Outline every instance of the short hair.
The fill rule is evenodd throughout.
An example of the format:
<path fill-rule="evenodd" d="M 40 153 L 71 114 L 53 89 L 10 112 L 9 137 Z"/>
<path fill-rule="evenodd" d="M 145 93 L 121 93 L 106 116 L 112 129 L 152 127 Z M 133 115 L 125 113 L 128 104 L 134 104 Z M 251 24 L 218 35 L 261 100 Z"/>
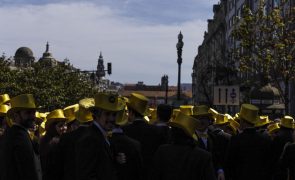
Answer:
<path fill-rule="evenodd" d="M 167 104 L 161 104 L 157 106 L 157 115 L 159 120 L 164 122 L 168 122 L 170 120 L 172 113 L 172 106 L 171 106 Z"/>

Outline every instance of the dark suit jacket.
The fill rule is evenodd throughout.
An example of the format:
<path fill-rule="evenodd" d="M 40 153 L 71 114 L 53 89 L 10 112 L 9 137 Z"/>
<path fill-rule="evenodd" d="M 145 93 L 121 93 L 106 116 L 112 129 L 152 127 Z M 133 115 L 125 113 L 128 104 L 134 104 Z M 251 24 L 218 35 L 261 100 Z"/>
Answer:
<path fill-rule="evenodd" d="M 293 131 L 294 130 L 282 127 L 281 128 L 279 131 L 279 134 L 273 139 L 272 146 L 272 152 L 273 162 L 272 164 L 274 165 L 272 170 L 273 174 L 273 179 L 276 180 L 286 179 L 287 177 L 287 171 L 281 168 L 278 164 L 281 153 L 282 155 L 283 149 L 286 143 L 291 142 L 293 141 L 292 137 L 292 133 Z"/>
<path fill-rule="evenodd" d="M 47 134 L 41 138 L 40 143 L 40 156 L 42 168 L 43 176 L 42 175 L 43 179 L 44 180 L 58 179 L 59 175 L 57 170 L 60 164 L 58 162 L 58 142 L 56 143 L 50 143 L 51 141 L 54 137 L 51 136 L 48 136 Z M 61 137 L 57 136 L 54 138 L 59 138 Z"/>
<path fill-rule="evenodd" d="M 149 173 L 152 163 L 152 161 L 154 154 L 159 146 L 161 145 L 161 141 L 160 141 L 158 132 L 155 126 L 153 125 L 149 125 L 146 121 L 142 120 L 137 120 L 132 123 L 132 124 L 125 126 L 123 130 L 126 134 L 128 136 L 140 142 L 142 151 L 143 163 L 144 172 L 144 176 L 145 176 Z"/>
<path fill-rule="evenodd" d="M 113 155 L 109 145 L 106 141 L 102 133 L 97 126 L 94 124 L 88 127 L 86 131 L 81 138 L 78 139 L 75 145 L 76 149 L 75 155 L 76 159 L 76 180 L 112 180 L 117 179 L 117 176 L 113 159 Z"/>
<path fill-rule="evenodd" d="M 188 145 L 178 144 L 169 144 L 160 146 L 154 157 L 154 161 L 152 174 L 150 179 L 153 180 L 215 180 L 214 170 L 210 153 L 207 152 L 197 147 L 193 147 Z"/>
<path fill-rule="evenodd" d="M 287 144 L 284 150 L 280 159 L 280 164 L 283 169 L 288 169 L 289 171 L 289 179 L 291 180 L 295 180 L 295 145 L 294 143 L 290 143 L 288 144 Z"/>
<path fill-rule="evenodd" d="M 140 144 L 139 142 L 127 136 L 123 133 L 113 133 L 111 138 L 110 139 L 111 144 L 114 151 L 114 154 L 116 157 L 117 153 L 124 153 L 126 156 L 126 163 L 124 164 L 118 164 L 117 162 L 116 166 L 118 173 L 118 179 L 121 180 L 128 180 L 132 179 L 137 180 L 141 180 L 142 178 L 142 172 L 143 168 Z"/>
<path fill-rule="evenodd" d="M 58 173 L 58 178 L 61 180 L 75 180 L 75 173 L 72 172 L 75 171 L 75 165 L 76 161 L 75 160 L 75 143 L 79 138 L 83 136 L 83 135 L 87 129 L 88 128 L 84 126 L 80 126 L 79 128 L 71 132 L 63 134 L 60 139 L 60 141 L 58 145 L 58 160 L 57 158 L 58 164 L 57 162 L 58 167 L 57 167 L 56 171 L 60 171 Z"/>
<path fill-rule="evenodd" d="M 233 180 L 270 180 L 270 167 L 271 161 L 270 163 L 271 147 L 271 141 L 270 137 L 266 136 L 262 133 L 258 132 L 254 128 L 245 129 L 245 130 L 236 136 L 232 137 L 229 145 L 228 158 L 227 163 L 230 176 Z"/>
<path fill-rule="evenodd" d="M 14 125 L 12 127 L 7 129 L 4 134 L 3 139 L 3 145 L 1 151 L 0 159 L 1 169 L 1 180 L 38 180 L 38 177 L 36 169 L 35 158 L 35 154 L 32 143 L 27 130 L 20 126 Z"/>

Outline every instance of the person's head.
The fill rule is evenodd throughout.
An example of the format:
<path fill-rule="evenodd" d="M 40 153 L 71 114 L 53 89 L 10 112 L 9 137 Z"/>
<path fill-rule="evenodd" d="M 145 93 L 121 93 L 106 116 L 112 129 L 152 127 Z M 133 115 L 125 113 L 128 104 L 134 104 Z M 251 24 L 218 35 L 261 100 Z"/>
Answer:
<path fill-rule="evenodd" d="M 79 123 L 76 119 L 75 113 L 79 110 L 79 104 L 73 104 L 75 105 L 71 105 L 63 109 L 64 115 L 67 119 L 66 123 L 67 125 L 67 132 L 70 132 L 75 130 L 79 127 Z"/>
<path fill-rule="evenodd" d="M 8 94 L 3 94 L 1 95 L 0 96 L 0 105 L 4 104 L 10 106 L 10 98 Z"/>
<path fill-rule="evenodd" d="M 32 109 L 27 109 L 25 110 L 21 110 L 12 112 L 11 116 L 13 120 L 14 123 L 22 126 L 27 129 L 31 129 L 35 127 L 35 114 L 36 110 Z"/>
<path fill-rule="evenodd" d="M 197 119 L 198 119 L 200 123 L 199 124 L 197 128 L 198 131 L 205 131 L 208 127 L 208 126 L 212 124 L 214 120 L 212 113 L 209 112 L 209 107 L 205 105 L 201 105 L 199 106 L 195 106 L 193 109 L 193 114 L 192 116 Z"/>
<path fill-rule="evenodd" d="M 101 93 L 96 94 L 94 100 L 95 105 L 91 108 L 91 110 L 93 114 L 93 120 L 98 123 L 103 128 L 107 131 L 111 130 L 114 127 L 116 119 L 117 112 L 122 111 L 125 107 L 125 102 L 121 96 L 120 98 L 117 94 L 105 93 L 101 92 Z"/>
<path fill-rule="evenodd" d="M 143 118 L 143 117 L 148 115 L 148 103 L 149 99 L 144 96 L 140 94 L 136 93 L 131 93 L 130 97 L 129 97 L 127 102 L 126 103 L 128 107 L 129 113 L 129 120 L 131 123 L 134 119 L 135 118 Z"/>
<path fill-rule="evenodd" d="M 237 119 L 239 119 L 241 127 L 242 130 L 246 128 L 251 128 L 256 126 L 254 125 L 258 123 L 260 118 L 258 114 L 259 112 L 259 108 L 251 104 L 242 104 L 240 111 L 236 116 Z"/>
<path fill-rule="evenodd" d="M 170 105 L 164 104 L 160 104 L 159 106 L 158 104 L 157 111 L 158 120 L 164 122 L 168 122 L 170 120 L 172 113 L 172 107 Z"/>
<path fill-rule="evenodd" d="M 46 133 L 47 131 L 46 135 L 48 132 L 52 132 L 54 136 L 55 135 L 60 135 L 66 133 L 67 131 L 66 121 L 67 121 L 66 117 L 65 117 L 62 109 L 58 109 L 51 111 L 47 116 L 47 120 L 45 125 Z M 55 133 L 56 131 L 57 133 L 57 134 Z"/>
<path fill-rule="evenodd" d="M 113 111 L 111 111 L 100 109 L 95 109 L 93 112 L 93 120 L 97 122 L 105 131 L 109 131 L 113 129 L 115 125 L 116 120 L 117 112 Z"/>
<path fill-rule="evenodd" d="M 35 116 L 36 108 L 35 101 L 33 95 L 29 94 L 23 94 L 10 99 L 11 107 L 7 112 L 7 114 L 8 118 L 12 119 L 13 123 L 16 124 L 20 125 L 27 129 L 34 128 L 35 124 Z"/>

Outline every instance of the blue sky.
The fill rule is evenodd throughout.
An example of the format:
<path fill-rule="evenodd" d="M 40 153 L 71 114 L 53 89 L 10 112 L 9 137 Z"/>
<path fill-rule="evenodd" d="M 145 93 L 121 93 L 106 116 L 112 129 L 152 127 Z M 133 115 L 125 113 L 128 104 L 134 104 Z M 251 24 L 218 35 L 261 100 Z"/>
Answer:
<path fill-rule="evenodd" d="M 68 57 L 74 66 L 84 70 L 90 70 L 95 69 L 100 50 L 102 52 L 105 62 L 113 62 L 113 74 L 108 79 L 124 83 L 135 83 L 142 80 L 147 84 L 158 84 L 162 75 L 168 74 L 170 85 L 175 85 L 177 81 L 177 55 L 176 50 L 177 36 L 180 30 L 183 32 L 184 38 L 182 73 L 182 83 L 191 83 L 191 76 L 193 61 L 197 53 L 197 48 L 202 42 L 204 32 L 207 28 L 207 19 L 213 17 L 212 6 L 219 0 L 87 0 L 9 0 L 0 0 L 0 22 L 4 28 L 0 28 L 0 53 L 5 52 L 7 56 L 13 56 L 17 48 L 23 46 L 31 47 L 37 60 L 45 50 L 46 41 L 50 42 L 50 51 L 56 59 L 61 60 Z"/>

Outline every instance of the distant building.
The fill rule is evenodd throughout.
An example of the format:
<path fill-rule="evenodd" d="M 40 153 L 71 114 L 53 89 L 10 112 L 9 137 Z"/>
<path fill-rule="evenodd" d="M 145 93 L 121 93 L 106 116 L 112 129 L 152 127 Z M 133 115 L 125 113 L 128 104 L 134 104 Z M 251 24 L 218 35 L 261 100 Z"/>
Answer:
<path fill-rule="evenodd" d="M 155 85 L 146 85 L 141 81 L 136 84 L 126 84 L 122 86 L 124 87 L 120 90 L 120 94 L 123 96 L 129 97 L 131 93 L 139 93 L 149 98 L 149 104 L 151 107 L 155 107 L 160 104 L 164 104 L 165 102 L 166 94 L 166 90 L 163 84 Z M 182 85 L 181 98 L 185 100 L 186 104 L 191 104 L 192 92 L 190 88 L 187 88 L 191 85 L 187 84 Z M 168 104 L 173 105 L 173 103 L 177 98 L 177 86 L 170 86 L 168 87 L 167 96 Z"/>

